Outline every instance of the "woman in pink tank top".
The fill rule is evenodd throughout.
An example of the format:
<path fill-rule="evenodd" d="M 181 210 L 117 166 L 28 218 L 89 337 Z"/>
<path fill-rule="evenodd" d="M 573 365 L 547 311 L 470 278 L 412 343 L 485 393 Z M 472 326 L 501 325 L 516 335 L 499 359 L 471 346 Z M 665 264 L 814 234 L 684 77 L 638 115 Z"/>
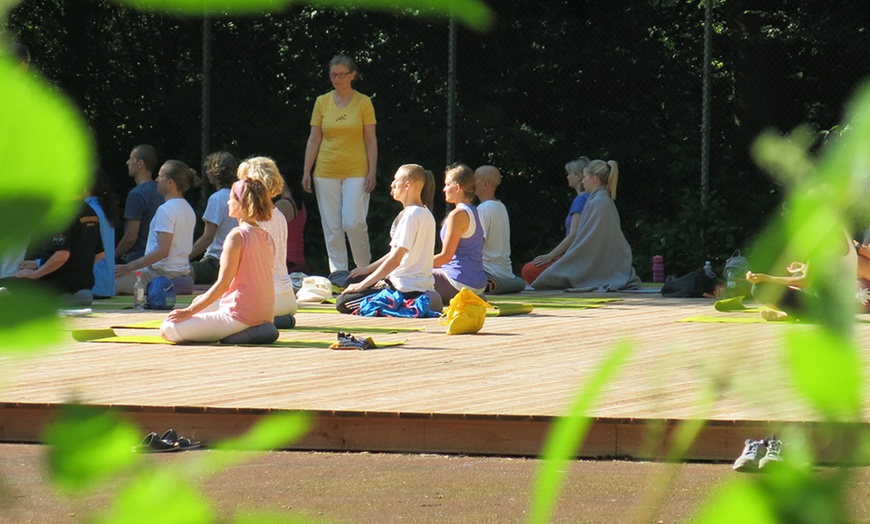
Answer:
<path fill-rule="evenodd" d="M 221 340 L 249 329 L 272 323 L 274 315 L 274 290 L 272 276 L 272 267 L 274 256 L 274 246 L 270 234 L 258 225 L 258 221 L 270 219 L 272 207 L 267 188 L 258 180 L 239 180 L 233 184 L 228 202 L 229 215 L 238 219 L 240 225 L 228 234 L 224 242 L 217 281 L 204 293 L 196 297 L 188 307 L 174 310 L 165 319 L 161 326 L 161 335 L 167 340 L 174 342 L 211 342 Z"/>

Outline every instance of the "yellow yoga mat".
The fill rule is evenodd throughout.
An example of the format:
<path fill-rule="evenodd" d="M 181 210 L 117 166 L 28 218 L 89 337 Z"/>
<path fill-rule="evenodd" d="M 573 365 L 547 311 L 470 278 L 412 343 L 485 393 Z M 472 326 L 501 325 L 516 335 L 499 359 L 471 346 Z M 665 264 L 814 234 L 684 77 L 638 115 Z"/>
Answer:
<path fill-rule="evenodd" d="M 534 310 L 534 306 L 532 304 L 520 303 L 491 303 L 497 309 L 493 310 L 488 310 L 486 314 L 488 316 L 510 316 L 526 314 L 530 313 Z"/>
<path fill-rule="evenodd" d="M 424 331 L 426 327 L 406 327 L 384 326 L 328 326 L 318 325 L 310 326 L 297 324 L 294 328 L 280 331 L 300 331 L 332 333 L 347 332 L 384 333 L 415 332 Z M 142 322 L 120 324 L 109 326 L 114 329 L 159 329 L 162 320 L 150 320 Z"/>
<path fill-rule="evenodd" d="M 74 339 L 80 342 L 107 343 L 132 344 L 150 344 L 175 345 L 175 343 L 165 341 L 162 337 L 155 335 L 118 335 L 111 329 L 84 329 L 82 330 L 73 330 L 72 335 Z M 284 340 L 280 339 L 270 344 L 239 344 L 239 346 L 270 347 L 311 348 L 329 348 L 333 341 L 311 340 Z M 408 341 L 406 339 L 396 342 L 375 342 L 375 348 L 393 347 L 403 345 Z M 202 345 L 227 346 L 227 345 L 216 343 L 195 343 L 189 345 Z"/>
<path fill-rule="evenodd" d="M 695 322 L 718 323 L 762 323 L 769 324 L 796 323 L 796 320 L 772 321 L 767 321 L 759 315 L 723 316 L 709 316 L 699 315 L 678 320 L 678 322 Z"/>

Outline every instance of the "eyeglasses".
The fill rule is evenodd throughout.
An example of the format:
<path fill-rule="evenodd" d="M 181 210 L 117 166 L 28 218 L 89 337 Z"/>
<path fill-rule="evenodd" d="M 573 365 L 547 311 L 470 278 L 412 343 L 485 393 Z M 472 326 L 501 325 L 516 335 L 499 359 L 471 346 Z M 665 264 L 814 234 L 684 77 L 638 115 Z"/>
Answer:
<path fill-rule="evenodd" d="M 352 74 L 354 72 L 350 71 L 349 72 L 337 73 L 329 73 L 329 77 L 332 79 L 343 79 Z"/>

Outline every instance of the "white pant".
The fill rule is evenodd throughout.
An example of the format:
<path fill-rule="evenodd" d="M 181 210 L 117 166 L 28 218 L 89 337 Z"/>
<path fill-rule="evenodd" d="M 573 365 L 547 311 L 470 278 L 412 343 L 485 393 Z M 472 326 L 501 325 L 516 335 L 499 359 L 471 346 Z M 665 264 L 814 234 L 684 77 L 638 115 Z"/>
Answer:
<path fill-rule="evenodd" d="M 291 285 L 289 290 L 275 292 L 275 316 L 289 315 L 294 316 L 297 312 L 297 303 L 294 291 Z"/>
<path fill-rule="evenodd" d="M 250 326 L 232 318 L 227 311 L 201 311 L 188 319 L 180 322 L 171 322 L 164 320 L 161 325 L 160 332 L 167 340 L 174 342 L 215 342 L 228 336 L 242 331 Z"/>
<path fill-rule="evenodd" d="M 366 219 L 368 211 L 370 196 L 364 189 L 365 178 L 332 178 L 314 177 L 314 183 L 329 262 L 330 272 L 349 269 L 345 235 L 350 244 L 352 254 L 356 268 L 368 265 L 371 261 L 371 256 Z"/>

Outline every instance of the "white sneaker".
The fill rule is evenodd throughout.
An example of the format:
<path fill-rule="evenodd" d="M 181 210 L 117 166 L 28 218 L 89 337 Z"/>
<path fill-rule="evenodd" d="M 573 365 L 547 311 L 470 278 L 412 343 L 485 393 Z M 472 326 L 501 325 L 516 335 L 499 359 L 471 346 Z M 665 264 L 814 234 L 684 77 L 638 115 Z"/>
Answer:
<path fill-rule="evenodd" d="M 775 467 L 777 463 L 781 463 L 783 460 L 781 456 L 782 442 L 774 436 L 765 439 L 766 454 L 759 460 L 758 468 L 762 469 L 770 467 Z"/>
<path fill-rule="evenodd" d="M 733 465 L 733 470 L 742 472 L 755 471 L 759 468 L 759 462 L 765 455 L 767 449 L 764 440 L 759 440 L 747 439 L 742 453 L 735 461 Z"/>

